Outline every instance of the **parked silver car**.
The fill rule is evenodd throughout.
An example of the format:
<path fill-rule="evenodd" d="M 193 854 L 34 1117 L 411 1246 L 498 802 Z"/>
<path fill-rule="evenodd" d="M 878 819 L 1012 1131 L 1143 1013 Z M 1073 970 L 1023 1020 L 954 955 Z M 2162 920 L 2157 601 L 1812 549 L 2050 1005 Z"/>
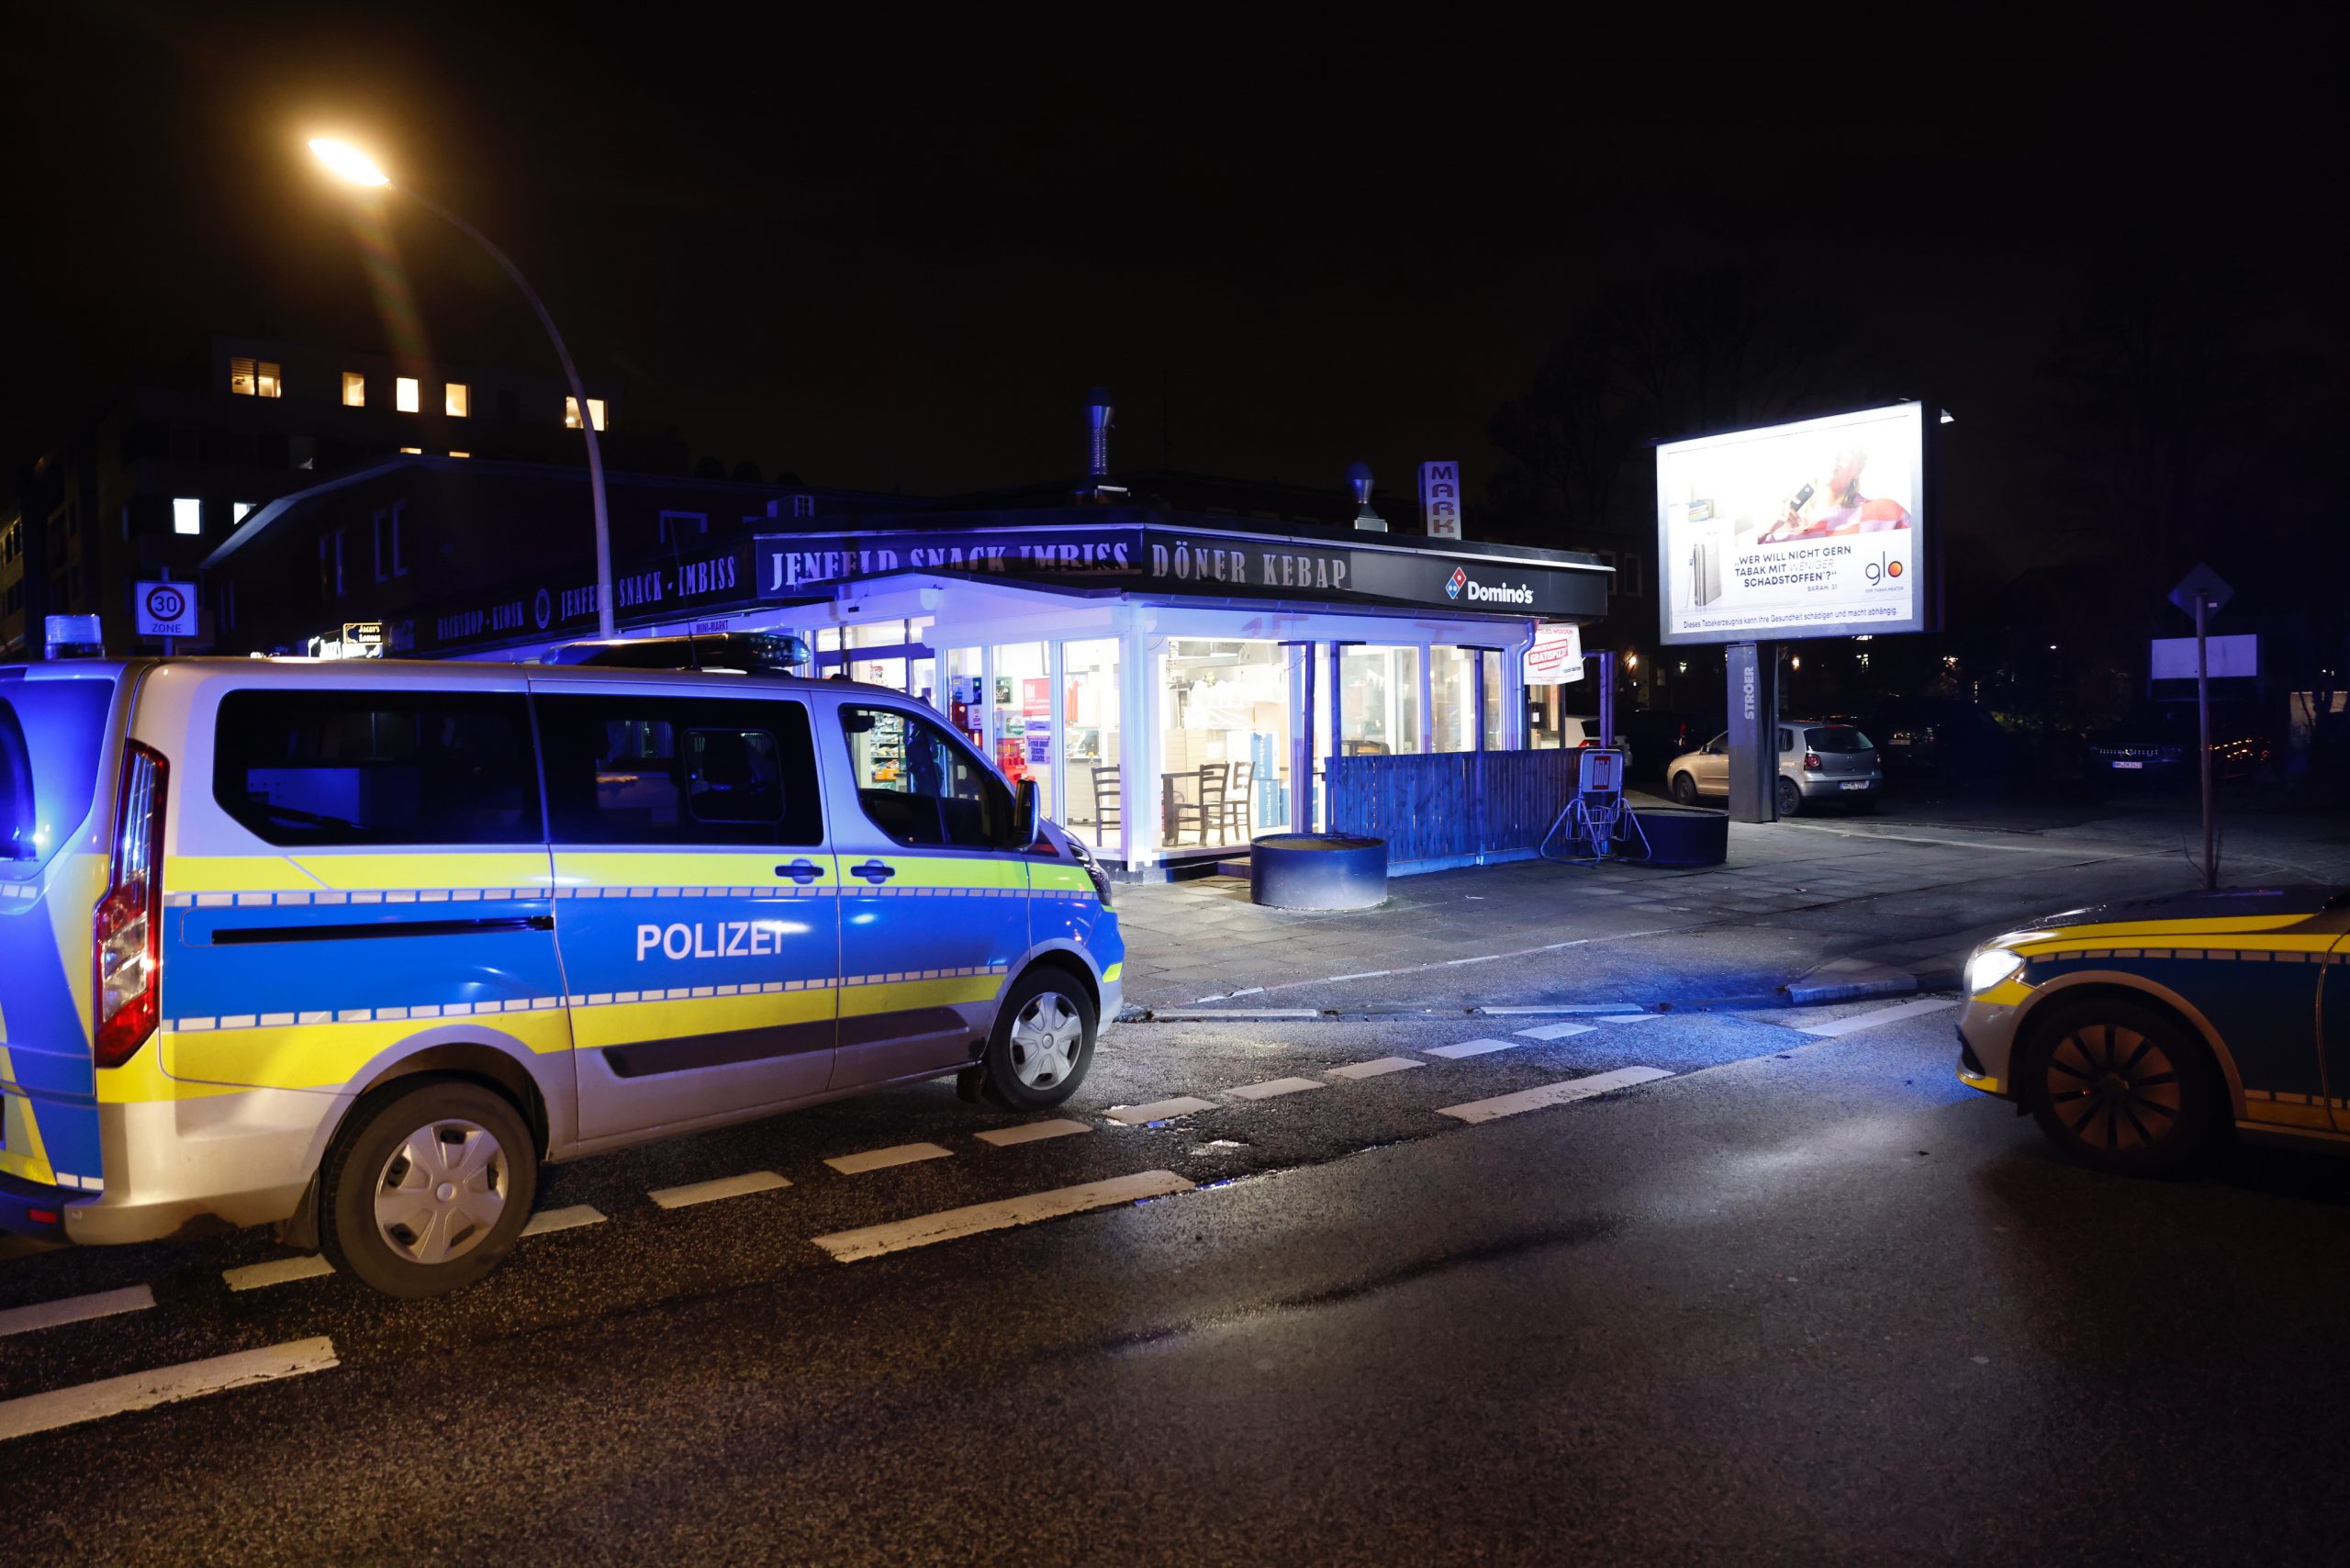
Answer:
<path fill-rule="evenodd" d="M 1850 724 L 1801 720 L 1782 720 L 1778 726 L 1779 753 L 1775 807 L 1780 816 L 1792 816 L 1823 801 L 1837 801 L 1856 811 L 1874 811 L 1883 787 L 1882 757 L 1871 739 Z M 1729 791 L 1729 750 L 1726 732 L 1698 749 L 1673 759 L 1665 771 L 1672 798 L 1684 804 L 1695 803 L 1701 796 L 1725 797 Z"/>

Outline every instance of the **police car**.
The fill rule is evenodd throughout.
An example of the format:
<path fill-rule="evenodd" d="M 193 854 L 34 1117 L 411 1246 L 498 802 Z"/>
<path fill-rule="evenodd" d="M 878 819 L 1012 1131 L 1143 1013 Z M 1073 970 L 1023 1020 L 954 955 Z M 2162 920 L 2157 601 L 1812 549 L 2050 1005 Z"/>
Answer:
<path fill-rule="evenodd" d="M 387 1294 L 428 1295 L 486 1275 L 526 1225 L 542 1165 L 946 1073 L 1009 1107 L 1045 1108 L 1074 1092 L 1119 1002 L 1123 945 L 1101 868 L 923 704 L 882 689 L 712 668 L 656 670 L 662 648 L 590 644 L 559 665 L 196 659 L 78 660 L 0 670 L 0 1229 L 80 1242 L 129 1242 L 266 1222 Z"/>
<path fill-rule="evenodd" d="M 2049 1137 L 2074 1159 L 2111 1171 L 2151 1174 L 2176 1168 L 2219 1128 L 2300 1142 L 2350 1144 L 2350 891 L 2323 886 L 2214 891 L 2078 911 L 2003 935 L 1972 954 L 1966 967 L 1959 1079 L 2032 1113 Z"/>

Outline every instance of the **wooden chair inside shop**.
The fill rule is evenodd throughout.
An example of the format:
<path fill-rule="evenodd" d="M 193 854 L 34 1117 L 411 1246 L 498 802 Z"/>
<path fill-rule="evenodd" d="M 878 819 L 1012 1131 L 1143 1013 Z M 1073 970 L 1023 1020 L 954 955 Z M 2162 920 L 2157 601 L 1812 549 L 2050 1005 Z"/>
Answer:
<path fill-rule="evenodd" d="M 1120 772 L 1119 767 L 1096 766 L 1091 768 L 1095 811 L 1095 846 L 1106 848 L 1122 830 L 1122 797 L 1120 791 Z"/>
<path fill-rule="evenodd" d="M 1177 801 L 1175 840 L 1180 845 L 1184 828 L 1190 824 L 1197 833 L 1195 843 L 1203 846 L 1209 842 L 1207 834 L 1212 824 L 1221 836 L 1227 821 L 1228 764 L 1208 764 L 1198 768 L 1197 799 L 1192 801 Z"/>
<path fill-rule="evenodd" d="M 1252 761 L 1240 761 L 1230 764 L 1229 791 L 1222 830 L 1225 842 L 1247 842 L 1251 836 L 1250 823 Z"/>

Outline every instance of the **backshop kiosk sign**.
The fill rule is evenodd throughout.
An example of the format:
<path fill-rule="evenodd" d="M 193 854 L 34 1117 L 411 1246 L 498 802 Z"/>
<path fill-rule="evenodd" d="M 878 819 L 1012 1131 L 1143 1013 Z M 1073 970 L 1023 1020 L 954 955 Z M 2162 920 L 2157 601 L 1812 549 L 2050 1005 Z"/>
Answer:
<path fill-rule="evenodd" d="M 932 532 L 763 535 L 754 541 L 756 593 L 765 599 L 802 599 L 842 584 L 909 572 L 943 572 L 1047 580 L 1091 580 L 1130 590 L 1211 597 L 1228 592 L 1331 602 L 1404 601 L 1439 610 L 1587 618 L 1606 613 L 1608 573 L 1596 565 L 1420 545 L 1364 546 L 1302 537 L 1207 529 L 1131 525 L 1055 525 Z"/>

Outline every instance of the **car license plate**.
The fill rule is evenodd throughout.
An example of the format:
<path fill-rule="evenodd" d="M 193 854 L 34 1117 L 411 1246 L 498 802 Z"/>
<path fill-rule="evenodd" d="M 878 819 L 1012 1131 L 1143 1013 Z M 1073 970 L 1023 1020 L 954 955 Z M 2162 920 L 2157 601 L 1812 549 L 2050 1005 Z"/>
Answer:
<path fill-rule="evenodd" d="M 1846 781 L 1839 785 L 1841 789 L 1847 790 L 1864 790 L 1871 787 L 1868 781 Z"/>
<path fill-rule="evenodd" d="M 2116 769 L 2139 770 L 2143 769 L 2143 765 L 2142 761 L 2116 759 L 2111 763 Z"/>

